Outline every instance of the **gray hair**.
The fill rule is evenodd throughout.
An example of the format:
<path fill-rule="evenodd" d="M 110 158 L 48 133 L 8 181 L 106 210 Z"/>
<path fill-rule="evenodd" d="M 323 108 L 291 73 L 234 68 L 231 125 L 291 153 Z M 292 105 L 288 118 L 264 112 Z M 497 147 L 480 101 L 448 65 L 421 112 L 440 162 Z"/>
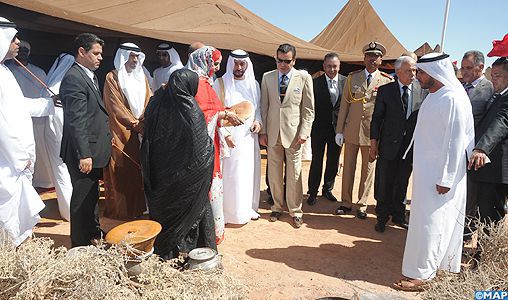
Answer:
<path fill-rule="evenodd" d="M 471 50 L 469 51 L 468 51 L 464 54 L 463 59 L 468 59 L 466 58 L 472 57 L 473 59 L 474 65 L 477 66 L 481 64 L 484 64 L 485 61 L 483 53 L 477 50 Z"/>
<path fill-rule="evenodd" d="M 414 65 L 416 62 L 412 57 L 408 56 L 401 56 L 396 60 L 394 64 L 395 70 L 399 70 L 401 67 L 403 63 L 407 63 L 411 65 Z"/>

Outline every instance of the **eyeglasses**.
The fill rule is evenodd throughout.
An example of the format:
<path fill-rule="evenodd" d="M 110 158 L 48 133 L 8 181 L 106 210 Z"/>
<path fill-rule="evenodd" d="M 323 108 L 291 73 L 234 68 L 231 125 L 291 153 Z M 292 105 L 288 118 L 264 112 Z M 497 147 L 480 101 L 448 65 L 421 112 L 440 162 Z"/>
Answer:
<path fill-rule="evenodd" d="M 276 58 L 276 62 L 280 64 L 282 63 L 289 64 L 294 60 L 288 60 Z"/>
<path fill-rule="evenodd" d="M 213 63 L 215 67 L 216 66 L 219 66 L 220 64 L 221 63 L 217 61 Z"/>

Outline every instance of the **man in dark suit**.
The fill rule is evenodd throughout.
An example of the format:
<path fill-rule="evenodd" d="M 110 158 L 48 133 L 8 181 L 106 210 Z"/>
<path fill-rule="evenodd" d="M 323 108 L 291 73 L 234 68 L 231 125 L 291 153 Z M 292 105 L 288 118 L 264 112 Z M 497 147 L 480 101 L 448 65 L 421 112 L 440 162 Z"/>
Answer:
<path fill-rule="evenodd" d="M 101 238 L 103 233 L 100 228 L 98 210 L 99 186 L 98 182 L 101 175 L 101 170 L 108 165 L 111 153 L 111 135 L 109 129 L 108 115 L 105 108 L 94 71 L 99 67 L 102 60 L 102 47 L 105 43 L 94 34 L 84 33 L 77 36 L 74 42 L 75 57 L 76 63 L 68 70 L 61 83 L 60 92 L 64 113 L 64 120 L 63 135 L 60 154 L 63 160 L 67 165 L 71 178 L 73 189 L 70 206 L 71 214 L 71 241 L 73 247 L 91 244 L 94 239 Z"/>
<path fill-rule="evenodd" d="M 505 214 L 504 206 L 508 193 L 508 59 L 502 56 L 493 63 L 491 72 L 494 94 L 487 103 L 485 114 L 475 128 L 475 136 L 476 144 L 473 152 L 471 156 L 469 166 L 471 179 L 476 183 L 477 189 L 477 199 L 480 216 L 480 220 L 485 223 L 496 222 L 502 219 Z"/>
<path fill-rule="evenodd" d="M 377 160 L 374 187 L 375 191 L 377 222 L 375 230 L 382 233 L 391 214 L 392 222 L 402 228 L 407 228 L 407 222 L 405 218 L 405 208 L 404 201 L 406 197 L 408 181 L 412 170 L 412 149 L 406 154 L 407 149 L 410 143 L 416 124 L 418 111 L 426 94 L 414 80 L 416 75 L 416 62 L 410 56 L 401 56 L 395 63 L 396 80 L 379 88 L 371 123 L 370 132 L 371 145 L 370 152 L 371 161 Z"/>
<path fill-rule="evenodd" d="M 463 84 L 466 91 L 471 102 L 473 112 L 475 127 L 486 112 L 486 108 L 487 102 L 491 97 L 493 93 L 493 84 L 483 75 L 484 65 L 484 56 L 482 52 L 474 50 L 466 52 L 463 56 L 461 63 L 461 72 L 463 79 Z M 466 224 L 464 231 L 464 240 L 470 240 L 474 231 L 474 225 L 472 221 L 476 216 L 478 208 L 476 192 L 476 184 L 468 175 L 467 190 L 466 217 L 467 217 Z"/>
<path fill-rule="evenodd" d="M 342 93 L 346 77 L 338 73 L 340 68 L 340 60 L 337 53 L 332 52 L 327 54 L 324 58 L 323 67 L 325 74 L 313 79 L 313 83 L 315 112 L 315 118 L 312 127 L 311 135 L 312 159 L 308 179 L 308 192 L 309 196 L 306 202 L 310 205 L 314 205 L 317 200 L 317 195 L 322 176 L 323 162 L 325 147 L 327 147 L 327 153 L 326 166 L 324 176 L 324 182 L 322 190 L 322 195 L 330 201 L 338 201 L 332 193 L 337 172 L 341 147 L 335 143 L 335 131 Z"/>

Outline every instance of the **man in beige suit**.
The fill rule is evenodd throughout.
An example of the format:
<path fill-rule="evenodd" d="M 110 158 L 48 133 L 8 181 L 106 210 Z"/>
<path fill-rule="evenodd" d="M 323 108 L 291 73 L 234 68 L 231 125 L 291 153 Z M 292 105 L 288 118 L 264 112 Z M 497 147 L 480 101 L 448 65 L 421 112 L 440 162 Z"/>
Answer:
<path fill-rule="evenodd" d="M 301 171 L 301 158 L 302 146 L 309 137 L 314 117 L 314 103 L 312 77 L 306 72 L 294 69 L 296 54 L 296 48 L 289 44 L 281 44 L 277 50 L 276 55 L 277 69 L 264 74 L 261 86 L 261 109 L 263 126 L 260 132 L 259 141 L 261 145 L 267 146 L 268 162 L 268 174 L 271 192 L 275 203 L 271 208 L 270 222 L 274 222 L 279 219 L 282 213 L 284 198 L 284 169 L 286 177 L 286 200 L 289 213 L 293 220 L 294 228 L 300 228 L 303 222 L 302 202 L 303 198 Z"/>
<path fill-rule="evenodd" d="M 346 80 L 340 106 L 336 130 L 336 142 L 340 147 L 345 141 L 344 164 L 341 195 L 342 203 L 336 210 L 335 214 L 346 214 L 352 211 L 352 195 L 358 151 L 360 151 L 362 159 L 361 177 L 359 186 L 357 218 L 366 219 L 367 200 L 372 186 L 375 162 L 369 162 L 370 138 L 370 125 L 376 99 L 378 88 L 394 80 L 391 76 L 378 70 L 382 62 L 382 57 L 386 51 L 385 47 L 381 44 L 376 42 L 371 42 L 363 47 L 365 69 L 350 73 Z"/>

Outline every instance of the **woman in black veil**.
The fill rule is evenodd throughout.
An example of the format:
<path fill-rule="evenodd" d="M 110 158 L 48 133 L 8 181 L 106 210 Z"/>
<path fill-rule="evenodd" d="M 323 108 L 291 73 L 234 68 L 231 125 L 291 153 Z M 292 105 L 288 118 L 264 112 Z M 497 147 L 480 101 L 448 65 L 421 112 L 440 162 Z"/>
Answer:
<path fill-rule="evenodd" d="M 198 87 L 198 74 L 186 69 L 182 69 L 174 72 L 169 79 L 167 88 L 158 90 L 152 98 L 145 111 L 145 132 L 141 148 L 141 159 L 145 191 L 151 218 L 162 225 L 162 231 L 155 240 L 154 252 L 164 258 L 177 257 L 180 252 L 187 253 L 196 247 L 209 247 L 216 250 L 214 224 L 209 197 L 209 192 L 212 176 L 214 157 L 213 141 L 209 138 L 203 114 L 194 97 Z"/>

